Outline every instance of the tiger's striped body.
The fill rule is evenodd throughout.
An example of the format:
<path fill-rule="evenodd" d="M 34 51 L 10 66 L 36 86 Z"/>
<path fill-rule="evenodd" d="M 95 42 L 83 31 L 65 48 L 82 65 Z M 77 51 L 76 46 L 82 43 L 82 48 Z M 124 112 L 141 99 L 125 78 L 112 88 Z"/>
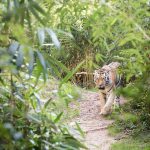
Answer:
<path fill-rule="evenodd" d="M 96 85 L 96 87 L 100 89 L 100 96 L 101 106 L 101 110 L 100 114 L 105 115 L 110 113 L 111 112 L 111 108 L 115 101 L 115 98 L 118 102 L 118 99 L 115 94 L 114 91 L 118 85 L 120 80 L 118 80 L 117 69 L 120 65 L 118 62 L 113 62 L 108 65 L 103 66 L 101 69 L 95 70 L 94 75 L 94 81 Z"/>

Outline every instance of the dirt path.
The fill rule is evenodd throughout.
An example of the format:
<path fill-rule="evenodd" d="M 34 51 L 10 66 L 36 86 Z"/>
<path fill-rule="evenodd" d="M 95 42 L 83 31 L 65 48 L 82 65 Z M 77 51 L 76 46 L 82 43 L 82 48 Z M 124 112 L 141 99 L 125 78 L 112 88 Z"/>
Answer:
<path fill-rule="evenodd" d="M 89 150 L 109 150 L 111 144 L 115 142 L 114 138 L 108 135 L 107 127 L 114 122 L 111 120 L 107 120 L 107 119 L 100 116 L 99 114 L 100 102 L 98 98 L 98 94 L 94 92 L 87 91 L 82 94 L 82 98 L 79 101 L 79 103 L 80 115 L 72 121 L 79 123 L 80 125 L 80 126 L 85 133 L 85 142 Z"/>

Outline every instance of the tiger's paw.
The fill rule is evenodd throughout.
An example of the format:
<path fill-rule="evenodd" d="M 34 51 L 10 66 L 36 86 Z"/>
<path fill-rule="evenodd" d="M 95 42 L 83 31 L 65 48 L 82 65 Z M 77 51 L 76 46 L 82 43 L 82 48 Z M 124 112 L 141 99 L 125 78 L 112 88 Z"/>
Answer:
<path fill-rule="evenodd" d="M 110 114 L 112 112 L 108 111 L 107 111 L 104 109 L 103 108 L 99 114 L 105 116 Z"/>
<path fill-rule="evenodd" d="M 106 111 L 102 111 L 98 114 L 103 115 L 107 115 L 110 114 Z"/>

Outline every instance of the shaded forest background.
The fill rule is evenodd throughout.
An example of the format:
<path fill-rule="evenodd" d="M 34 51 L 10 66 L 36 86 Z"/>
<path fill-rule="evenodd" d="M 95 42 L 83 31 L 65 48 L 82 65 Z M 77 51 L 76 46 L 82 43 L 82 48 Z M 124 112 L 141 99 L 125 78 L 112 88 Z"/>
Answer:
<path fill-rule="evenodd" d="M 51 109 L 51 105 L 55 105 L 54 98 L 47 100 L 43 105 L 40 96 L 40 91 L 45 84 L 57 85 L 60 99 L 64 99 L 67 106 L 71 99 L 71 95 L 64 95 L 66 88 L 64 85 L 67 85 L 67 90 L 72 92 L 74 87 L 67 81 L 76 82 L 74 73 L 83 71 L 89 73 L 105 64 L 114 61 L 118 61 L 122 64 L 119 72 L 125 76 L 127 83 L 125 87 L 119 89 L 118 92 L 126 97 L 130 100 L 130 107 L 129 111 L 139 116 L 138 121 L 135 122 L 133 128 L 137 128 L 139 132 L 149 130 L 150 124 L 150 2 L 147 0 L 139 0 L 138 2 L 133 0 L 90 1 L 72 0 L 61 0 L 55 1 L 51 0 L 6 0 L 0 1 L 0 144 L 3 149 L 70 149 L 72 150 L 86 147 L 80 141 L 72 136 L 66 125 L 59 122 L 63 113 L 58 110 Z M 80 127 L 77 125 L 78 130 L 82 133 Z M 135 81 L 130 80 L 134 75 Z M 73 96 L 76 97 L 75 91 Z"/>

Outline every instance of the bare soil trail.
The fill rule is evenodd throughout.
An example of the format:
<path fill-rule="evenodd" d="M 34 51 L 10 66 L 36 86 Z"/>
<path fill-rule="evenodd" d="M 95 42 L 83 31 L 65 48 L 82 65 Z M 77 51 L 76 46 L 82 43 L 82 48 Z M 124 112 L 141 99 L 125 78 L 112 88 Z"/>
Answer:
<path fill-rule="evenodd" d="M 72 120 L 74 121 L 72 122 L 77 122 L 85 133 L 85 143 L 87 146 L 89 150 L 110 150 L 110 145 L 115 142 L 115 138 L 108 135 L 107 127 L 113 123 L 113 120 L 109 120 L 99 115 L 100 111 L 100 102 L 98 93 L 89 91 L 84 91 L 83 93 L 82 91 L 82 96 L 79 102 L 80 115 Z"/>

